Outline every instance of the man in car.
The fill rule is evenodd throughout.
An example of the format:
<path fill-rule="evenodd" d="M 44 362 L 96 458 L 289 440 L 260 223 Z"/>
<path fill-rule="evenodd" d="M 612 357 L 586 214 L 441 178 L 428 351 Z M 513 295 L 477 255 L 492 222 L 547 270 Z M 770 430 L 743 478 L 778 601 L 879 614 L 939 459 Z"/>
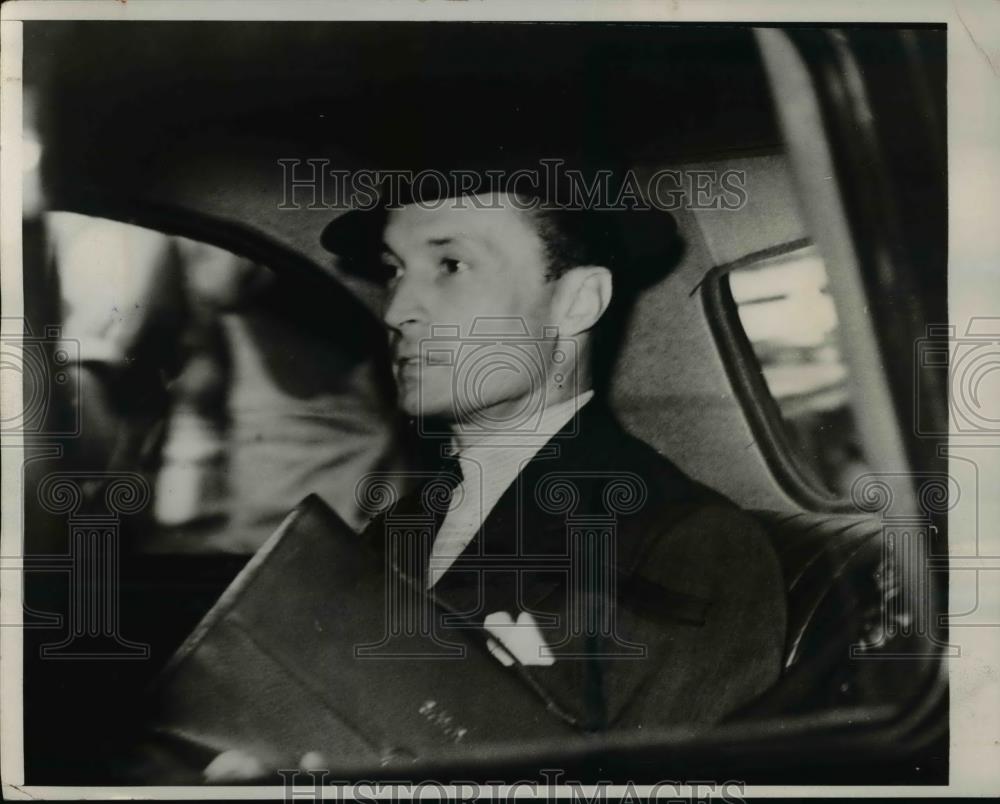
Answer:
<path fill-rule="evenodd" d="M 620 426 L 607 402 L 606 369 L 631 295 L 663 274 L 677 256 L 673 218 L 659 211 L 553 203 L 553 192 L 474 190 L 465 184 L 442 186 L 441 192 L 384 197 L 375 208 L 344 213 L 327 226 L 321 238 L 343 269 L 385 281 L 384 315 L 399 405 L 436 468 L 420 472 L 417 487 L 376 514 L 361 536 L 372 572 L 388 583 L 384 613 L 331 608 L 342 621 L 330 634 L 318 618 L 309 642 L 350 639 L 352 690 L 321 691 L 341 675 L 304 666 L 318 655 L 333 664 L 344 651 L 318 652 L 309 660 L 284 637 L 269 638 L 286 665 L 310 676 L 307 704 L 269 675 L 251 707 L 269 724 L 278 701 L 339 712 L 311 737 L 289 733 L 305 769 L 326 768 L 352 751 L 367 754 L 352 735 L 361 734 L 377 748 L 405 723 L 410 731 L 397 737 L 419 751 L 428 744 L 555 740 L 597 733 L 654 734 L 660 728 L 703 729 L 734 713 L 772 686 L 780 673 L 785 635 L 784 585 L 775 553 L 754 519 L 716 492 L 698 483 Z M 268 776 L 267 738 L 236 723 L 230 745 L 203 768 L 206 782 L 231 782 Z M 302 558 L 311 600 L 330 591 L 327 573 Z M 241 669 L 262 660 L 237 650 L 230 675 L 213 690 L 246 685 Z M 379 702 L 379 715 L 357 708 L 345 733 L 341 694 Z M 202 666 L 212 669 L 226 640 L 219 640 Z M 278 621 L 270 626 L 294 633 L 310 624 Z M 435 666 L 415 646 L 444 650 Z M 358 647 L 387 662 L 358 663 Z M 448 641 L 467 645 L 462 655 L 447 654 Z M 357 632 L 360 621 L 387 634 Z M 187 681 L 202 686 L 206 677 L 196 671 Z M 319 743 L 336 746 L 337 756 L 322 753 Z M 309 537 L 288 555 L 308 552 Z M 410 639 L 394 654 L 392 638 Z M 358 574 L 347 585 L 366 584 Z"/>
<path fill-rule="evenodd" d="M 673 219 L 661 211 L 558 206 L 543 191 L 477 192 L 450 185 L 432 195 L 415 193 L 336 218 L 323 233 L 323 244 L 349 267 L 380 272 L 386 283 L 384 313 L 400 407 L 441 465 L 440 474 L 369 525 L 364 538 L 386 542 L 394 515 L 434 506 L 435 528 L 422 546 L 402 557 L 390 547 L 385 559 L 427 591 L 438 607 L 487 632 L 496 661 L 525 671 L 525 695 L 536 695 L 583 731 L 713 724 L 772 686 L 779 676 L 785 632 L 785 599 L 781 571 L 769 542 L 753 519 L 719 494 L 692 480 L 646 444 L 628 434 L 615 419 L 599 381 L 628 297 L 669 265 L 677 246 Z"/>

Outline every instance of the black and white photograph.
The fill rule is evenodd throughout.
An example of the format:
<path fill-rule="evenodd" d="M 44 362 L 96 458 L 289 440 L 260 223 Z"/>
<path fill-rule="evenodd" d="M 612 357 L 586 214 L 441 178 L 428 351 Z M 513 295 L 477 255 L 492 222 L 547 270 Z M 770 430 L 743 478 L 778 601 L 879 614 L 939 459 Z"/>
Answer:
<path fill-rule="evenodd" d="M 3 4 L 2 233 L 3 532 L 0 684 L 4 797 L 313 799 L 564 797 L 587 802 L 863 795 L 1000 794 L 1000 543 L 1000 7 L 990 2 L 864 3 L 402 3 L 24 2 Z"/>

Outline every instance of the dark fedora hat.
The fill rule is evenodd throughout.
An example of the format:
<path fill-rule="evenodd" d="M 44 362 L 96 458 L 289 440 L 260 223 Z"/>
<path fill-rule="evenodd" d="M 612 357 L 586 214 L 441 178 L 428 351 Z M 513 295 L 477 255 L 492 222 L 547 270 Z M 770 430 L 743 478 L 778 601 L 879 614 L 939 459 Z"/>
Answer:
<path fill-rule="evenodd" d="M 382 232 L 391 211 L 415 203 L 438 209 L 450 199 L 478 195 L 504 194 L 517 200 L 517 207 L 549 218 L 564 238 L 576 242 L 591 263 L 599 263 L 612 270 L 618 282 L 643 288 L 663 278 L 678 262 L 684 247 L 672 214 L 650 205 L 643 199 L 641 183 L 628 171 L 589 167 L 575 167 L 549 160 L 528 168 L 479 164 L 472 168 L 424 169 L 417 171 L 395 171 L 382 177 L 376 192 L 363 193 L 363 204 L 338 215 L 322 231 L 320 241 L 324 248 L 339 257 L 341 269 L 379 282 L 388 278 L 379 260 Z"/>

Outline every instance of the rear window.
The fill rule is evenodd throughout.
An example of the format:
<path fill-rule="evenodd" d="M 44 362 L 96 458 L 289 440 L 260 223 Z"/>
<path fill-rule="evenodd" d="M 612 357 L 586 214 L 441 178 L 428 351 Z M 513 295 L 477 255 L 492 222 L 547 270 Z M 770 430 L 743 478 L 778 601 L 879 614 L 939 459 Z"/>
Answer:
<path fill-rule="evenodd" d="M 797 466 L 799 479 L 824 497 L 847 500 L 855 478 L 869 470 L 856 426 L 858 414 L 850 393 L 850 373 L 840 342 L 840 326 L 834 302 L 828 290 L 827 270 L 815 245 L 808 243 L 770 251 L 766 256 L 743 261 L 720 278 L 723 292 L 731 298 L 734 321 L 728 323 L 741 331 L 752 355 L 743 355 L 740 359 L 751 358 L 763 381 L 747 391 L 768 394 L 762 409 L 772 411 L 771 431 L 778 430 L 770 448 L 791 453 L 783 456 Z"/>

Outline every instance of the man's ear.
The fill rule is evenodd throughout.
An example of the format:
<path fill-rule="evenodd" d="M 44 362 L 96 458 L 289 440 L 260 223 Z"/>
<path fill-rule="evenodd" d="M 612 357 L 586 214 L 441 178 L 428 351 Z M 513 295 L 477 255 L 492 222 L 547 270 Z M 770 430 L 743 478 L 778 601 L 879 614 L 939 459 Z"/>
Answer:
<path fill-rule="evenodd" d="M 602 266 L 578 266 L 567 271 L 557 280 L 558 284 L 552 300 L 553 317 L 559 328 L 560 336 L 571 337 L 592 329 L 604 313 L 611 302 L 613 288 L 612 275 L 609 269 Z"/>

